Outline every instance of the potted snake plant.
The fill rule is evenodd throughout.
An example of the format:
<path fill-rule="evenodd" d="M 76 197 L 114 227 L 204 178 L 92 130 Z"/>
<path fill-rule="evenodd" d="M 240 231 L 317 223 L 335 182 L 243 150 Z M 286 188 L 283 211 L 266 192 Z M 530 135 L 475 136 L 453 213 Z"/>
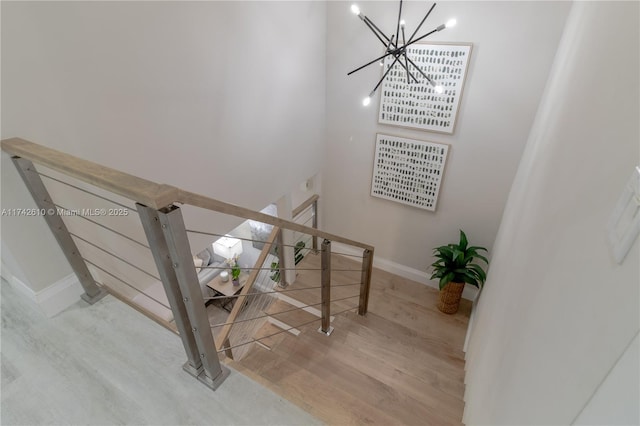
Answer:
<path fill-rule="evenodd" d="M 469 246 L 467 238 L 464 232 L 460 229 L 460 241 L 456 244 L 450 244 L 434 248 L 434 255 L 437 260 L 432 264 L 433 272 L 431 279 L 439 279 L 440 296 L 437 307 L 442 313 L 452 314 L 457 313 L 465 283 L 481 288 L 486 279 L 486 273 L 480 265 L 472 262 L 476 259 L 483 260 L 488 266 L 489 262 L 486 257 L 477 252 L 482 251 L 487 251 L 484 247 L 474 246 Z"/>

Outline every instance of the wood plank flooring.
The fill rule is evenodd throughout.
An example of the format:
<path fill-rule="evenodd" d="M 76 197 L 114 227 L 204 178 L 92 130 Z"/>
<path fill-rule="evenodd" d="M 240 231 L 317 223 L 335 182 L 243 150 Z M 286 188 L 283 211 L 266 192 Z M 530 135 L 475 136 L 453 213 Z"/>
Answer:
<path fill-rule="evenodd" d="M 246 356 L 238 361 L 227 361 L 235 368 L 272 389 L 277 393 L 328 424 L 355 424 L 460 425 L 462 420 L 464 383 L 464 355 L 462 351 L 471 304 L 464 299 L 459 313 L 451 316 L 440 313 L 436 307 L 438 292 L 421 284 L 401 278 L 374 268 L 368 314 L 364 317 L 356 315 L 357 297 L 332 303 L 332 314 L 354 307 L 351 311 L 336 316 L 332 324 L 335 330 L 329 337 L 318 332 L 319 321 L 301 328 L 298 337 L 286 332 L 265 339 L 265 346 L 255 344 Z M 356 272 L 333 272 L 332 285 L 345 285 L 359 281 L 360 262 L 334 254 L 332 261 L 333 269 L 355 269 Z M 299 271 L 296 281 L 289 289 L 319 286 L 319 271 Z M 286 295 L 308 304 L 320 302 L 319 288 L 301 291 L 290 291 Z M 332 287 L 332 300 L 358 295 L 359 286 Z M 311 269 L 320 267 L 320 255 L 309 254 L 298 267 Z M 290 321 L 292 326 L 310 314 L 281 314 L 280 319 Z M 280 329 L 267 323 L 261 330 L 261 336 L 273 334 Z"/>

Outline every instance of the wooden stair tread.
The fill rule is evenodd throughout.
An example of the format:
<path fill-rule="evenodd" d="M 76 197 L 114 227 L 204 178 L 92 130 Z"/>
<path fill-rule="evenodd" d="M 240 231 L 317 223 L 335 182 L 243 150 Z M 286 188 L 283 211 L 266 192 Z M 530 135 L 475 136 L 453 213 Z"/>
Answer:
<path fill-rule="evenodd" d="M 301 324 L 318 319 L 319 323 L 319 316 L 315 315 L 282 300 L 278 300 L 272 304 L 266 313 L 271 317 L 292 327 L 296 327 Z"/>
<path fill-rule="evenodd" d="M 440 313 L 435 307 L 438 291 L 420 284 L 374 269 L 368 314 L 364 317 L 349 311 L 335 317 L 331 336 L 317 333 L 319 322 L 301 327 L 298 337 L 286 332 L 270 338 L 275 340 L 267 348 L 255 346 L 235 367 L 329 424 L 409 424 L 460 425 L 462 419 L 464 387 L 464 354 L 462 350 L 471 303 L 465 303 L 458 314 L 451 316 Z M 300 271 L 296 282 L 288 288 L 318 287 L 320 278 L 319 271 Z M 320 302 L 320 289 L 282 293 L 300 303 L 311 304 Z M 359 262 L 333 255 L 332 266 L 338 269 L 360 268 Z M 355 274 L 336 271 L 332 275 L 332 285 L 353 283 Z M 332 288 L 332 299 L 358 294 L 359 286 Z M 342 309 L 358 306 L 355 298 L 332 303 L 331 310 L 334 315 Z M 320 262 L 319 256 L 311 254 L 301 262 L 300 268 L 318 269 Z M 303 310 L 292 315 L 280 314 L 275 316 L 292 322 L 313 317 Z M 291 305 L 284 301 L 277 301 L 270 307 L 270 313 L 291 309 Z M 262 328 L 261 333 L 277 332 L 278 328 L 270 324 Z"/>

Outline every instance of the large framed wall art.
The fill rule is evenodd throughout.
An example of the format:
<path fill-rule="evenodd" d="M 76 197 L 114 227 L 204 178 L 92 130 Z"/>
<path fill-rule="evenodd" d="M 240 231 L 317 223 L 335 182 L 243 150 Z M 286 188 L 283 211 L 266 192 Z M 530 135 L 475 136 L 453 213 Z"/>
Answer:
<path fill-rule="evenodd" d="M 379 123 L 452 134 L 454 130 L 472 48 L 472 43 L 416 43 L 407 47 L 407 57 L 438 85 L 442 88 L 442 93 L 438 93 L 433 86 L 428 83 L 421 74 L 410 65 L 411 74 L 415 74 L 418 82 L 408 83 L 405 69 L 399 62 L 402 58 L 398 60 L 382 83 L 379 116 Z M 390 54 L 385 60 L 382 73 L 386 72 L 396 59 Z"/>
<path fill-rule="evenodd" d="M 431 211 L 435 211 L 441 183 L 446 163 L 449 145 L 422 141 L 381 134 L 377 134 L 371 191 L 372 196 L 394 201 Z"/>

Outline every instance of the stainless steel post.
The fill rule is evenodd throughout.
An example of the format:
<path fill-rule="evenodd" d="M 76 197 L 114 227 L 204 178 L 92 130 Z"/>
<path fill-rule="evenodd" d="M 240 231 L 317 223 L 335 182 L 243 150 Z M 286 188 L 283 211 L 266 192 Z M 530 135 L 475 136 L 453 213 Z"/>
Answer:
<path fill-rule="evenodd" d="M 43 216 L 85 292 L 80 297 L 91 305 L 108 294 L 106 290 L 98 287 L 69 232 L 60 216 L 54 203 L 34 165 L 30 160 L 19 157 L 12 157 L 12 160 L 25 184 L 32 196 L 39 210 L 43 212 Z"/>
<path fill-rule="evenodd" d="M 278 256 L 279 278 L 279 286 L 285 288 L 288 284 L 285 276 L 286 272 L 286 259 L 284 242 L 283 229 L 279 229 L 277 239 L 277 252 Z"/>
<path fill-rule="evenodd" d="M 170 305 L 178 331 L 187 355 L 187 361 L 183 367 L 190 375 L 197 377 L 203 372 L 203 367 L 185 305 L 172 262 L 167 243 L 162 230 L 158 213 L 155 209 L 136 203 L 137 209 L 150 247 Z"/>
<path fill-rule="evenodd" d="M 229 370 L 220 364 L 208 318 L 202 293 L 199 283 L 181 211 L 177 206 L 172 205 L 157 211 L 162 231 L 167 244 L 170 258 L 182 297 L 193 335 L 202 364 L 203 370 L 198 376 L 199 380 L 214 390 L 220 385 L 229 374 Z"/>
<path fill-rule="evenodd" d="M 331 272 L 331 242 L 325 239 L 322 244 L 321 249 L 321 312 L 322 316 L 321 321 L 321 327 L 318 331 L 328 335 L 332 333 L 333 329 L 330 325 L 330 306 L 331 298 L 330 294 Z"/>
<path fill-rule="evenodd" d="M 370 250 L 364 250 L 363 257 L 360 291 L 359 297 L 359 301 L 358 314 L 363 316 L 367 313 L 370 288 L 373 259 L 373 252 Z"/>
<path fill-rule="evenodd" d="M 312 207 L 312 211 L 313 215 L 312 226 L 314 229 L 318 229 L 318 216 L 317 218 L 318 210 L 318 204 L 317 199 L 313 201 Z M 312 245 L 314 252 L 317 252 L 318 248 L 318 237 L 314 235 L 312 239 Z"/>

